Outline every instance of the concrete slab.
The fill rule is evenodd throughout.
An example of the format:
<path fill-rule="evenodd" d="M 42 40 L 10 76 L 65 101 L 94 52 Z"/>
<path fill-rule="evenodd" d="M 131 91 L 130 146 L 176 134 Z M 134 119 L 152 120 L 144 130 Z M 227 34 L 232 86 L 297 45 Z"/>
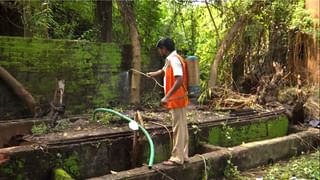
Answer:
<path fill-rule="evenodd" d="M 164 166 L 161 164 L 156 164 L 151 171 L 147 167 L 143 167 L 104 176 L 93 178 L 90 180 L 102 180 L 106 179 L 111 180 L 118 180 L 123 179 L 138 180 L 143 179 L 154 180 L 161 179 L 165 177 L 173 179 L 181 179 L 188 180 L 201 179 L 204 174 L 204 159 L 205 159 L 209 178 L 214 178 L 221 177 L 227 165 L 227 160 L 231 159 L 231 162 L 241 170 L 252 168 L 261 165 L 266 164 L 271 161 L 275 161 L 301 154 L 301 152 L 305 152 L 314 150 L 314 148 L 319 147 L 320 141 L 320 133 L 319 129 L 308 128 L 308 130 L 292 134 L 287 136 L 261 141 L 244 144 L 230 148 L 222 149 L 212 152 L 194 156 L 190 158 L 190 162 L 182 166 L 168 167 Z"/>

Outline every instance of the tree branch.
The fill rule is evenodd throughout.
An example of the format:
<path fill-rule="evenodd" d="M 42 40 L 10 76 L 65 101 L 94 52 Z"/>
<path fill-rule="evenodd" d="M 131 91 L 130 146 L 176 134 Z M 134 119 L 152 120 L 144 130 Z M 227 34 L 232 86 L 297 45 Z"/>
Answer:
<path fill-rule="evenodd" d="M 23 85 L 12 76 L 7 70 L 0 66 L 0 79 L 2 79 L 14 92 L 20 99 L 26 103 L 29 109 L 33 116 L 36 116 L 37 114 L 37 104 L 32 95 L 25 89 Z"/>
<path fill-rule="evenodd" d="M 215 22 L 210 9 L 208 4 L 207 0 L 205 0 L 205 3 L 208 10 L 210 16 L 213 23 L 215 32 L 216 32 L 217 40 L 216 45 L 218 46 L 220 39 L 218 29 Z"/>

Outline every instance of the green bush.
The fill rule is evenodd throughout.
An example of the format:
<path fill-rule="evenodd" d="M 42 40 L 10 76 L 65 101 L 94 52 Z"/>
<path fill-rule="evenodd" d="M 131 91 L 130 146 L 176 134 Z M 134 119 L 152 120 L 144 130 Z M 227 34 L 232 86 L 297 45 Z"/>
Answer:
<path fill-rule="evenodd" d="M 41 124 L 37 124 L 33 125 L 32 129 L 31 130 L 32 134 L 35 135 L 40 135 L 44 134 L 48 132 L 48 128 L 46 124 L 44 123 L 39 123 Z"/>

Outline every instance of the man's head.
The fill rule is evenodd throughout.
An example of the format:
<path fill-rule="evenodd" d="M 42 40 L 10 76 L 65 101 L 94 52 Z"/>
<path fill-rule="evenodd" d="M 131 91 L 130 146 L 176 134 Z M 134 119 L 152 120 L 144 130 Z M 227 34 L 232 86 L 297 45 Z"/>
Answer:
<path fill-rule="evenodd" d="M 171 52 L 175 50 L 175 45 L 172 39 L 168 38 L 163 38 L 159 40 L 156 46 L 158 49 L 159 54 L 163 57 L 166 58 Z"/>

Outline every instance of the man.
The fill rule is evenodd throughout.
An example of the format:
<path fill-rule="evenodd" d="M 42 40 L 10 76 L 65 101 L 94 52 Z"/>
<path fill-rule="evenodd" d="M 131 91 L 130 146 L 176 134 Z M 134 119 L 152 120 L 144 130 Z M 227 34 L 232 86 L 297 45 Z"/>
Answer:
<path fill-rule="evenodd" d="M 172 39 L 168 38 L 162 38 L 157 44 L 158 51 L 160 55 L 166 59 L 164 67 L 158 71 L 146 73 L 150 76 L 153 77 L 159 76 L 164 74 L 164 86 L 165 96 L 161 99 L 161 103 L 165 106 L 171 111 L 172 117 L 173 139 L 173 147 L 170 159 L 162 163 L 165 165 L 180 165 L 188 161 L 188 132 L 186 114 L 186 108 L 189 102 L 187 94 L 187 69 L 183 59 L 175 50 L 175 45 Z"/>

